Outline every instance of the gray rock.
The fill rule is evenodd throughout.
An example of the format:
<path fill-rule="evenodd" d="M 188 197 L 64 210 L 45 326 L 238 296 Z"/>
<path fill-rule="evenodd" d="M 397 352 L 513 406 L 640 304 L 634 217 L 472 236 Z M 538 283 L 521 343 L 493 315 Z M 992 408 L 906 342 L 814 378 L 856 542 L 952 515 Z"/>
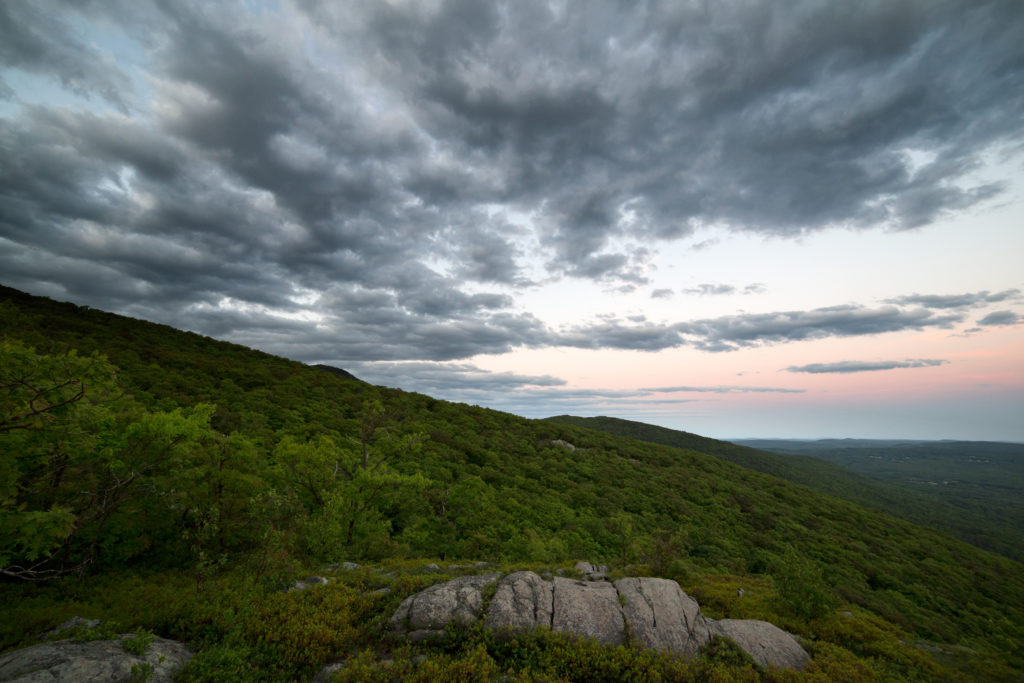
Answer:
<path fill-rule="evenodd" d="M 431 563 L 424 566 L 423 569 L 431 571 L 439 571 L 440 569 L 439 565 L 435 563 Z"/>
<path fill-rule="evenodd" d="M 593 639 L 611 645 L 618 645 L 625 642 L 624 631 L 624 623 L 617 592 L 611 583 L 603 582 L 586 582 L 556 577 L 553 581 L 553 610 L 552 627 L 555 631 L 566 632 Z"/>
<path fill-rule="evenodd" d="M 390 621 L 393 631 L 414 641 L 443 637 L 445 625 L 449 623 L 467 625 L 476 619 L 483 604 L 482 588 L 498 580 L 498 574 L 462 577 L 432 586 L 407 598 L 401 603 Z"/>
<path fill-rule="evenodd" d="M 550 626 L 553 630 L 593 639 L 611 645 L 626 643 L 626 629 L 644 646 L 692 657 L 716 634 L 730 638 L 761 666 L 802 669 L 811 658 L 792 635 L 767 622 L 750 620 L 709 620 L 702 614 L 696 601 L 684 593 L 675 581 L 657 578 L 624 578 L 612 584 L 605 581 L 581 581 L 556 576 L 550 583 L 531 571 L 521 571 L 506 576 L 497 585 L 483 622 L 490 629 L 507 630 Z M 449 623 L 466 625 L 477 619 L 483 603 L 482 588 L 498 580 L 497 574 L 464 577 L 438 584 L 405 599 L 390 620 L 395 633 L 415 641 L 444 636 L 444 626 Z"/>
<path fill-rule="evenodd" d="M 100 625 L 101 620 L 97 619 L 85 619 L 77 616 L 73 616 L 67 620 L 41 636 L 41 638 L 49 639 L 59 635 L 64 632 L 83 627 L 88 630 L 94 629 Z"/>
<path fill-rule="evenodd" d="M 329 583 L 328 578 L 316 576 L 311 576 L 304 579 L 296 581 L 288 590 L 289 592 L 305 590 L 313 586 L 320 585 L 325 585 Z"/>
<path fill-rule="evenodd" d="M 32 646 L 0 655 L 0 680 L 21 683 L 46 683 L 87 681 L 106 682 L 127 681 L 133 676 L 133 668 L 139 677 L 149 670 L 150 676 L 146 680 L 161 683 L 170 681 L 192 656 L 191 651 L 180 642 L 156 637 L 141 657 L 126 651 L 121 643 L 127 636 L 123 635 L 117 640 L 104 640 L 85 642 L 62 640 Z"/>
<path fill-rule="evenodd" d="M 352 571 L 360 569 L 362 567 L 358 563 L 345 561 L 339 564 L 333 564 L 325 568 L 325 571 L 330 571 L 335 572 L 340 570 L 347 571 Z"/>
<path fill-rule="evenodd" d="M 553 604 L 553 584 L 530 571 L 519 571 L 504 577 L 499 583 L 488 608 L 485 624 L 490 629 L 521 629 L 541 626 L 550 628 L 552 624 Z"/>
<path fill-rule="evenodd" d="M 324 665 L 317 673 L 313 679 L 313 683 L 325 683 L 330 680 L 337 673 L 345 669 L 347 665 L 347 661 L 341 661 Z"/>
<path fill-rule="evenodd" d="M 811 658 L 792 635 L 768 622 L 753 620 L 741 620 L 726 619 L 717 621 L 708 621 L 713 632 L 732 639 L 761 666 L 768 667 L 802 669 Z"/>
<path fill-rule="evenodd" d="M 710 629 L 696 601 L 683 592 L 675 581 L 659 578 L 640 578 L 633 577 L 617 580 L 614 585 L 622 602 L 622 611 L 630 633 L 647 647 L 692 656 L 710 639 Z"/>
<path fill-rule="evenodd" d="M 576 449 L 575 445 L 569 442 L 560 439 L 556 439 L 549 442 L 553 445 L 559 446 L 564 448 L 570 451 L 575 451 Z"/>
<path fill-rule="evenodd" d="M 580 561 L 575 564 L 574 567 L 578 571 L 582 572 L 587 580 L 603 580 L 607 577 L 608 567 L 601 565 L 600 566 L 587 562 Z"/>

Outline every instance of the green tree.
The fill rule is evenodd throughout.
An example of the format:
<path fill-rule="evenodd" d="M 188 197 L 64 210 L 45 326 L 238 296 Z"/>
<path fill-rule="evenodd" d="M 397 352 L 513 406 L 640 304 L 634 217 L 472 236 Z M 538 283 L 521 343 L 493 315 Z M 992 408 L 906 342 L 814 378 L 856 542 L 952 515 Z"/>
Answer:
<path fill-rule="evenodd" d="M 797 615 L 806 619 L 818 618 L 827 615 L 834 606 L 834 596 L 824 580 L 820 566 L 791 546 L 777 564 L 773 578 L 778 596 L 788 609 Z"/>
<path fill-rule="evenodd" d="M 185 445 L 207 432 L 212 405 L 159 413 L 147 412 L 122 393 L 114 367 L 99 355 L 81 356 L 73 351 L 57 356 L 42 355 L 14 341 L 0 341 L 0 561 L 0 574 L 31 580 L 46 579 L 79 570 L 94 562 L 119 533 L 118 524 L 133 523 L 129 518 L 118 518 L 123 507 L 146 488 L 141 484 L 176 458 Z"/>

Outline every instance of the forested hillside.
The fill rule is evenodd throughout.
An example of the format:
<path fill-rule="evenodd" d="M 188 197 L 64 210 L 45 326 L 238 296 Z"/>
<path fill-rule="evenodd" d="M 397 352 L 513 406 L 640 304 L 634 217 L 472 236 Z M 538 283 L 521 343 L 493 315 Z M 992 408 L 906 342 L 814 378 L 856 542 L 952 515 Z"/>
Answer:
<path fill-rule="evenodd" d="M 982 442 L 939 442 L 843 440 L 798 441 L 794 440 L 750 439 L 733 442 L 717 440 L 682 431 L 611 417 L 586 418 L 566 415 L 547 418 L 553 422 L 584 427 L 654 443 L 695 450 L 862 505 L 877 508 L 908 521 L 942 530 L 974 545 L 1019 560 L 1024 559 L 1024 445 Z"/>
<path fill-rule="evenodd" d="M 2 507 L 0 511 L 0 601 L 9 606 L 0 622 L 0 650 L 17 646 L 69 614 L 85 612 L 188 641 L 199 651 L 186 679 L 302 679 L 324 662 L 390 649 L 376 629 L 401 598 L 441 577 L 415 570 L 428 562 L 486 561 L 506 566 L 564 566 L 576 558 L 605 562 L 620 574 L 673 577 L 714 616 L 769 619 L 803 638 L 816 660 L 802 676 L 829 679 L 923 678 L 1008 679 L 1024 675 L 1024 575 L 1021 564 L 980 550 L 953 538 L 694 450 L 652 444 L 553 421 L 538 421 L 367 384 L 328 369 L 312 367 L 190 333 L 4 289 L 0 289 Z M 438 654 L 449 666 L 573 680 L 572 670 L 523 659 L 517 650 L 469 635 Z M 303 573 L 346 559 L 387 569 L 386 575 L 365 571 L 320 594 L 284 594 L 278 590 Z M 729 660 L 693 672 L 713 679 L 712 670 L 747 681 L 775 675 Z M 385 582 L 391 593 L 368 595 Z"/>

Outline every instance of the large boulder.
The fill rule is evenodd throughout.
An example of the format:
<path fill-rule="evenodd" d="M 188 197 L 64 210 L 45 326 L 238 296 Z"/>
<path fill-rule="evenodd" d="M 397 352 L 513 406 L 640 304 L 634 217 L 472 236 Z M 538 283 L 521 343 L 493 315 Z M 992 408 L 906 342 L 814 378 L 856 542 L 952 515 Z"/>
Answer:
<path fill-rule="evenodd" d="M 723 619 L 711 623 L 711 628 L 715 633 L 730 638 L 753 658 L 760 666 L 769 667 L 802 669 L 811 658 L 792 635 L 768 622 L 755 620 L 743 620 Z"/>
<path fill-rule="evenodd" d="M 506 576 L 499 583 L 488 608 L 485 624 L 490 629 L 520 629 L 538 627 L 551 627 L 553 612 L 553 584 L 530 571 L 520 571 Z"/>
<path fill-rule="evenodd" d="M 588 582 L 557 577 L 553 578 L 553 608 L 552 627 L 555 631 L 566 632 L 593 639 L 611 645 L 617 645 L 625 643 L 624 623 L 618 595 L 613 585 L 605 581 Z"/>
<path fill-rule="evenodd" d="M 614 586 L 622 602 L 622 612 L 631 635 L 647 647 L 692 656 L 710 639 L 710 628 L 696 601 L 683 592 L 675 581 L 660 578 L 640 577 L 630 577 L 615 581 Z"/>
<path fill-rule="evenodd" d="M 132 635 L 122 635 L 119 639 L 82 642 L 63 640 L 45 643 L 17 650 L 0 655 L 0 680 L 19 683 L 96 682 L 116 682 L 134 680 L 147 680 L 155 683 L 170 682 L 192 656 L 191 651 L 180 642 L 156 637 L 141 656 L 128 652 L 121 643 Z"/>
<path fill-rule="evenodd" d="M 432 586 L 405 599 L 390 620 L 391 626 L 395 633 L 405 636 L 414 641 L 443 637 L 445 624 L 451 623 L 466 625 L 474 621 L 479 615 L 483 603 L 482 588 L 498 580 L 497 574 L 462 577 Z"/>
<path fill-rule="evenodd" d="M 583 581 L 557 577 L 550 582 L 530 571 L 520 571 L 501 578 L 487 608 L 483 623 L 489 628 L 505 631 L 538 627 L 546 627 L 613 645 L 625 644 L 628 633 L 643 646 L 689 656 L 695 655 L 716 634 L 732 639 L 761 666 L 802 668 L 810 658 L 793 636 L 767 622 L 746 620 L 710 620 L 703 615 L 696 601 L 683 592 L 675 581 L 648 577 L 629 577 L 610 583 L 606 581 Z M 459 578 L 433 586 L 405 599 L 390 620 L 396 634 L 415 640 L 443 636 L 445 625 L 452 622 L 464 625 L 474 622 L 483 606 L 482 589 L 499 578 L 494 574 Z"/>

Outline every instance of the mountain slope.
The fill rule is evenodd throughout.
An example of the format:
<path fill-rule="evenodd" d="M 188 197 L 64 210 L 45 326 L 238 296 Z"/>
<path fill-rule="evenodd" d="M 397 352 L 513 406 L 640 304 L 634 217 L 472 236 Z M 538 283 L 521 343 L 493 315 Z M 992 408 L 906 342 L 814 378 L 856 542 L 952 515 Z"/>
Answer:
<path fill-rule="evenodd" d="M 797 483 L 832 496 L 885 511 L 906 520 L 945 531 L 969 543 L 1019 561 L 1024 559 L 1024 504 L 1021 500 L 1024 445 L 975 442 L 878 442 L 849 440 L 801 441 L 773 440 L 744 440 L 732 443 L 648 424 L 609 417 L 584 418 L 565 415 L 547 419 L 556 423 L 576 425 L 650 442 L 707 453 L 727 461 Z M 987 460 L 987 470 L 964 482 L 961 459 Z M 940 488 L 913 479 L 955 479 Z"/>
<path fill-rule="evenodd" d="M 574 426 L 534 420 L 365 384 L 324 370 L 162 326 L 0 289 L 0 331 L 10 353 L 37 363 L 103 351 L 132 405 L 96 426 L 84 412 L 74 427 L 109 450 L 121 447 L 119 422 L 130 436 L 147 424 L 181 431 L 180 450 L 148 464 L 134 492 L 89 541 L 103 551 L 89 569 L 97 578 L 111 572 L 184 568 L 206 577 L 227 568 L 267 577 L 271 567 L 352 559 L 451 558 L 531 563 L 561 563 L 578 557 L 609 562 L 620 571 L 647 571 L 676 579 L 720 617 L 767 618 L 817 643 L 821 653 L 836 648 L 879 675 L 913 676 L 940 665 L 995 678 L 1023 670 L 1024 578 L 1020 564 L 984 552 L 952 538 L 702 453 L 636 441 Z M 975 650 L 952 664 L 934 662 L 905 635 Z M 19 466 L 30 452 L 0 442 L 4 457 Z M 176 628 L 195 638 L 189 619 L 175 617 Z M 734 598 L 738 585 L 763 598 L 748 600 Z M 6 648 L 22 635 L 0 631 Z M 78 466 L 96 474 L 86 452 Z M 12 605 L 19 601 L 17 587 L 6 587 Z M 27 484 L 51 480 L 32 475 Z M 856 617 L 838 616 L 840 606 Z"/>

